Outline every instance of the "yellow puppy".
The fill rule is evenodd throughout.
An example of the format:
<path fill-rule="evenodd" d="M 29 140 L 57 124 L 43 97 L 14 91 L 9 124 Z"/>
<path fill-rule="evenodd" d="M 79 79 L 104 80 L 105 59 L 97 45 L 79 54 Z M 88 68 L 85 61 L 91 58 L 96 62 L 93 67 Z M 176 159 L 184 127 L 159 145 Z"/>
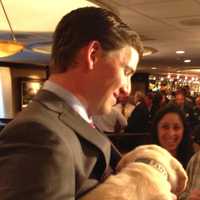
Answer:
<path fill-rule="evenodd" d="M 131 162 L 135 162 L 139 159 L 147 159 L 150 161 L 155 161 L 155 165 L 151 165 L 155 168 L 156 168 L 156 163 L 158 166 L 157 168 L 159 171 L 159 167 L 164 168 L 167 174 L 167 178 L 171 185 L 173 193 L 178 194 L 184 190 L 186 186 L 187 182 L 187 175 L 183 167 L 182 166 L 168 151 L 161 147 L 156 145 L 143 145 L 138 147 L 124 156 L 118 164 L 117 169 L 118 171 L 125 167 L 125 166 Z M 165 173 L 164 171 L 163 174 Z"/>
<path fill-rule="evenodd" d="M 107 178 L 104 183 L 101 184 L 81 198 L 81 200 L 176 200 L 176 195 L 174 194 L 179 194 L 185 188 L 187 180 L 186 174 L 181 164 L 167 152 L 167 151 L 160 147 L 155 145 L 143 145 L 130 152 L 122 158 L 117 167 L 118 173 Z"/>

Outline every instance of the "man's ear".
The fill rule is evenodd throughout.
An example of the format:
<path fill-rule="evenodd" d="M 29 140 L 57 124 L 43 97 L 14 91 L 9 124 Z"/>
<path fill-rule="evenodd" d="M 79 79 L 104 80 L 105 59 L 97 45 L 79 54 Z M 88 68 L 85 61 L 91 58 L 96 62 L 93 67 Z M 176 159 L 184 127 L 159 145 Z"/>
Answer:
<path fill-rule="evenodd" d="M 97 62 L 99 55 L 100 57 L 101 48 L 102 50 L 101 45 L 98 41 L 92 41 L 88 44 L 87 53 L 87 63 L 90 70 L 94 68 L 94 64 Z"/>

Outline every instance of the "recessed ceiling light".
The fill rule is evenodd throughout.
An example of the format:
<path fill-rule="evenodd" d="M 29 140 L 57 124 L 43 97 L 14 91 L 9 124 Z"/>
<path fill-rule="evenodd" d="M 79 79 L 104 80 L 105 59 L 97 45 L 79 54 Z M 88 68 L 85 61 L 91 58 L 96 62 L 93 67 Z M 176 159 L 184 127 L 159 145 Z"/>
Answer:
<path fill-rule="evenodd" d="M 152 67 L 153 70 L 157 69 L 157 67 Z"/>
<path fill-rule="evenodd" d="M 37 42 L 39 43 L 32 44 L 26 48 L 32 49 L 31 50 L 38 53 L 49 54 L 51 53 L 51 49 L 52 43 L 50 42 Z"/>
<path fill-rule="evenodd" d="M 190 63 L 192 61 L 189 59 L 185 59 L 184 62 L 186 63 Z"/>
<path fill-rule="evenodd" d="M 183 50 L 178 50 L 177 49 L 176 54 L 184 54 L 186 52 Z"/>
<path fill-rule="evenodd" d="M 144 46 L 146 47 L 144 47 L 143 56 L 147 56 L 157 52 L 157 50 L 151 47 Z"/>

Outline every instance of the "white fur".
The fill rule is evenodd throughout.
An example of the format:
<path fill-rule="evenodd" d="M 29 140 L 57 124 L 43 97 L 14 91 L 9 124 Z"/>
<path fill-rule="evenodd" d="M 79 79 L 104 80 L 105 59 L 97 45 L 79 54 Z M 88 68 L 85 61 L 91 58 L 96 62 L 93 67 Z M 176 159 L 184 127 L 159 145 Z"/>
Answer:
<path fill-rule="evenodd" d="M 117 167 L 118 173 L 107 178 L 104 183 L 101 184 L 81 198 L 81 200 L 175 200 L 176 196 L 172 193 L 179 194 L 185 187 L 187 181 L 187 177 L 185 172 L 183 168 L 179 162 L 175 159 L 165 150 L 155 145 L 145 145 L 137 148 L 126 155 L 122 159 L 119 163 Z M 168 180 L 156 169 L 150 165 L 140 162 L 135 162 L 133 161 L 139 158 L 146 158 L 153 159 L 157 161 L 163 165 L 166 169 L 168 173 Z"/>
<path fill-rule="evenodd" d="M 172 188 L 172 192 L 178 194 L 184 190 L 186 186 L 187 182 L 187 175 L 183 167 L 182 166 L 168 151 L 161 147 L 156 145 L 143 145 L 138 147 L 124 156 L 118 164 L 117 169 L 120 170 L 125 166 L 131 162 L 133 162 L 139 158 L 146 158 L 155 160 L 162 164 L 165 168 L 168 173 L 168 180 L 170 183 Z"/>

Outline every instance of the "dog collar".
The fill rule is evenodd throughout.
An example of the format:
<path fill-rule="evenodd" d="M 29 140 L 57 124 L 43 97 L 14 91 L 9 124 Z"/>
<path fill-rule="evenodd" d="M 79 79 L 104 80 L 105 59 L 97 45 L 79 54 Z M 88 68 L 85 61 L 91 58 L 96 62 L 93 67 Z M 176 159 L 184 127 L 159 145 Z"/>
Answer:
<path fill-rule="evenodd" d="M 163 165 L 157 161 L 153 159 L 145 158 L 139 158 L 134 161 L 136 162 L 140 162 L 150 165 L 158 171 L 167 179 L 168 179 L 168 175 L 167 171 Z"/>

